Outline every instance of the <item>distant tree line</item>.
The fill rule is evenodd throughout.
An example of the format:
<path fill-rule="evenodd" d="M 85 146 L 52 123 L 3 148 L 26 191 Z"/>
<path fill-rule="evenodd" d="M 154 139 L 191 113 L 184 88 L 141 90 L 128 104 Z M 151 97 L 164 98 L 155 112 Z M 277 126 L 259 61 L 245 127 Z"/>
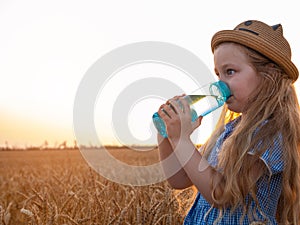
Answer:
<path fill-rule="evenodd" d="M 63 150 L 67 150 L 78 149 L 77 143 L 74 139 L 74 141 L 73 145 L 68 145 L 67 141 L 65 141 L 58 143 L 53 144 L 55 145 L 50 145 L 48 141 L 46 140 L 40 145 L 30 145 L 22 147 L 20 146 L 10 145 L 7 140 L 3 146 L 0 146 L 0 151 L 9 150 L 58 150 L 56 149 Z"/>

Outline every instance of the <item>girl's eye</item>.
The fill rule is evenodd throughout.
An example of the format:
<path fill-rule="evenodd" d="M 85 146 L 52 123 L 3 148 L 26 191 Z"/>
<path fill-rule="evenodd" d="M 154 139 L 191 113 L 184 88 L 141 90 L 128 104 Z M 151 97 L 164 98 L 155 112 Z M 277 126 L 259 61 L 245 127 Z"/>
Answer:
<path fill-rule="evenodd" d="M 226 72 L 227 75 L 233 75 L 235 72 L 235 70 L 231 69 L 227 69 Z"/>

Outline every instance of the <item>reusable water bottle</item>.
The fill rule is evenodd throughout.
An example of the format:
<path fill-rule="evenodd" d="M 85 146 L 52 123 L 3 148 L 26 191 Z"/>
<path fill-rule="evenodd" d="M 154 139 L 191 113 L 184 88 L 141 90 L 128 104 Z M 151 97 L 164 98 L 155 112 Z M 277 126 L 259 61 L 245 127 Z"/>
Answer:
<path fill-rule="evenodd" d="M 211 112 L 224 105 L 224 104 L 231 95 L 230 89 L 228 87 L 225 83 L 221 81 L 210 83 L 192 92 L 191 94 L 184 97 L 188 102 L 190 106 L 191 112 L 191 119 L 193 123 L 200 116 L 205 116 Z M 165 138 L 167 138 L 166 126 L 164 122 L 161 118 L 157 112 L 155 112 L 152 117 L 154 125 L 159 133 Z"/>

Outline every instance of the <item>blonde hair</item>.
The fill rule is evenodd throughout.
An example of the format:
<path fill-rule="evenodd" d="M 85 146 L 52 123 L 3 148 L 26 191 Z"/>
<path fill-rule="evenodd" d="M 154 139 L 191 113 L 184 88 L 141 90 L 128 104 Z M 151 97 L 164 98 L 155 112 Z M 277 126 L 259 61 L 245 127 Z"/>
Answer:
<path fill-rule="evenodd" d="M 218 183 L 212 179 L 212 186 L 213 190 L 212 195 L 216 203 L 224 208 L 229 205 L 234 209 L 242 205 L 244 210 L 244 217 L 249 209 L 245 199 L 247 194 L 251 195 L 259 208 L 258 202 L 256 196 L 256 181 L 250 173 L 250 169 L 257 165 L 261 155 L 274 143 L 274 140 L 279 134 L 282 139 L 283 146 L 284 169 L 282 173 L 282 190 L 278 205 L 276 218 L 280 224 L 300 224 L 300 158 L 299 154 L 300 148 L 300 120 L 299 105 L 293 83 L 285 72 L 270 60 L 251 49 L 240 45 L 243 50 L 249 57 L 249 62 L 257 72 L 258 76 L 262 77 L 262 81 L 259 87 L 259 92 L 249 98 L 247 110 L 241 115 L 241 119 L 231 135 L 225 141 L 222 147 L 217 170 L 221 170 L 223 174 L 223 180 Z M 204 145 L 204 156 L 208 157 L 219 136 L 224 130 L 224 125 L 240 115 L 229 110 L 224 106 L 220 119 L 211 137 Z M 248 151 L 254 151 L 254 155 L 249 163 Z M 267 171 L 265 166 L 261 169 Z M 263 144 L 258 146 L 258 142 Z"/>

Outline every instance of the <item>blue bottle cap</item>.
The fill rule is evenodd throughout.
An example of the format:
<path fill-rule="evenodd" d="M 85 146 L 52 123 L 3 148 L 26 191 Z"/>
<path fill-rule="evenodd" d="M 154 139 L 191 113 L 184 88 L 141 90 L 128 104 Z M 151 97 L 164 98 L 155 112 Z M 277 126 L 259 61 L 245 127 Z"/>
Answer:
<path fill-rule="evenodd" d="M 231 95 L 230 89 L 229 88 L 223 81 L 219 80 L 219 81 L 212 83 L 211 88 L 210 86 L 211 90 L 214 85 L 219 91 L 221 95 L 224 99 L 225 102 Z"/>

